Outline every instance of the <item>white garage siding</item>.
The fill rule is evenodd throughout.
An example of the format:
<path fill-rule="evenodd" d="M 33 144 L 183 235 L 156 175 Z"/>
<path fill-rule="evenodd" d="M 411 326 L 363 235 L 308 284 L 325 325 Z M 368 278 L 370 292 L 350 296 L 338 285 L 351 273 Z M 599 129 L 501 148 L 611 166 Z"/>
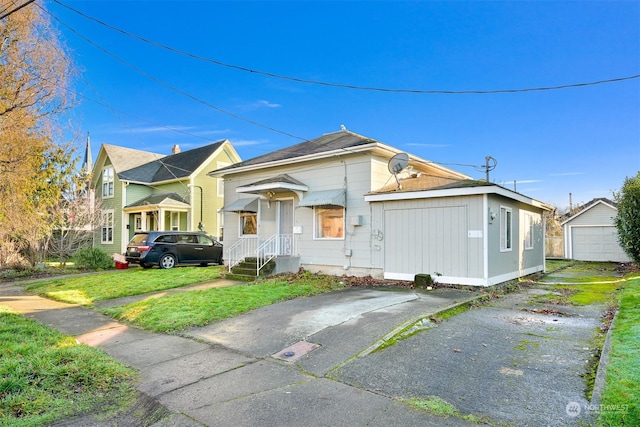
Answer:
<path fill-rule="evenodd" d="M 466 277 L 468 272 L 468 222 L 466 206 L 439 207 L 389 210 L 384 211 L 385 249 L 385 277 L 406 278 L 413 281 L 414 275 L 420 273 L 462 277 Z"/>
<path fill-rule="evenodd" d="M 617 231 L 614 226 L 574 226 L 569 228 L 572 259 L 586 261 L 604 261 L 627 262 L 630 260 L 619 245 Z"/>
<path fill-rule="evenodd" d="M 614 218 L 617 214 L 617 209 L 608 199 L 594 199 L 586 208 L 562 223 L 563 229 L 565 258 L 587 261 L 602 261 L 629 262 L 630 260 L 619 245 L 617 231 Z"/>

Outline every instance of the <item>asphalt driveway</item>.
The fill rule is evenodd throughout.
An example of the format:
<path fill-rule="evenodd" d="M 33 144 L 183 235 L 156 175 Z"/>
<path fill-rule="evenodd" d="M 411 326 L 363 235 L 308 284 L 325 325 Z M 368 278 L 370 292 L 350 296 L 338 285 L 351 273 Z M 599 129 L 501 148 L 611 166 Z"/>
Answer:
<path fill-rule="evenodd" d="M 600 311 L 593 307 L 577 308 L 561 306 L 539 306 L 531 303 L 529 297 L 538 293 L 536 288 L 526 292 L 510 295 L 489 305 L 460 314 L 379 352 L 355 359 L 331 372 L 331 376 L 342 382 L 390 396 L 408 398 L 424 398 L 436 396 L 452 404 L 463 414 L 473 414 L 490 423 L 523 426 L 591 425 L 593 415 L 584 410 L 578 415 L 570 408 L 587 408 L 589 403 L 585 396 L 586 382 L 584 376 L 591 353 L 590 342 L 600 324 Z"/>
<path fill-rule="evenodd" d="M 6 305 L 45 324 L 77 337 L 78 341 L 102 348 L 105 352 L 140 371 L 141 406 L 114 420 L 101 420 L 89 415 L 57 424 L 67 426 L 152 425 L 156 427 L 183 426 L 307 425 L 346 426 L 465 426 L 473 424 L 461 418 L 435 416 L 410 408 L 405 399 L 427 400 L 435 396 L 454 406 L 460 415 L 472 415 L 491 425 L 526 426 L 556 425 L 589 426 L 594 420 L 585 396 L 587 363 L 592 351 L 590 347 L 603 307 L 552 306 L 532 303 L 532 296 L 545 291 L 532 287 L 455 316 L 440 323 L 429 322 L 429 316 L 478 296 L 479 290 L 436 289 L 432 291 L 388 288 L 352 288 L 318 296 L 293 300 L 262 308 L 209 326 L 192 329 L 179 336 L 156 334 L 118 323 L 96 311 L 82 307 L 53 302 L 26 293 L 18 287 L 4 285 L 0 287 L 0 305 Z M 413 325 L 419 332 L 397 340 L 397 333 Z M 382 350 L 381 343 L 392 343 Z"/>

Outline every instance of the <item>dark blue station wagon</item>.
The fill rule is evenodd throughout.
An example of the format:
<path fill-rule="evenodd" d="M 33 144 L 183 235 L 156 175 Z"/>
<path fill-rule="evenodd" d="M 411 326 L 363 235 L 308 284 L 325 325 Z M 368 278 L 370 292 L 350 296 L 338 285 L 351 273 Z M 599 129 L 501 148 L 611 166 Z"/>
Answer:
<path fill-rule="evenodd" d="M 205 266 L 211 263 L 223 264 L 222 258 L 223 248 L 222 244 L 204 233 L 200 232 L 168 231 L 151 231 L 147 232 L 137 232 L 128 244 L 125 255 L 127 262 L 138 264 L 144 268 L 150 268 L 156 265 L 164 269 L 172 268 L 177 265 L 200 265 Z"/>

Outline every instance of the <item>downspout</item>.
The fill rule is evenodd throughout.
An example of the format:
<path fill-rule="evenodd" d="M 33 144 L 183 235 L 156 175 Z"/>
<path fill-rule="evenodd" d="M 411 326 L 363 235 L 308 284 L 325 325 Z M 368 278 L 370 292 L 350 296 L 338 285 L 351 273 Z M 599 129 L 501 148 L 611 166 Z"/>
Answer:
<path fill-rule="evenodd" d="M 202 221 L 203 217 L 203 189 L 201 186 L 195 185 L 192 184 L 191 187 L 199 188 L 200 192 L 200 220 L 198 226 L 198 228 L 201 232 L 203 229 L 203 225 Z"/>
<path fill-rule="evenodd" d="M 493 220 L 489 211 L 488 196 L 487 194 L 483 194 L 483 261 L 483 274 L 484 286 L 489 286 L 490 283 L 489 278 L 489 222 Z"/>
<path fill-rule="evenodd" d="M 344 167 L 344 176 L 343 180 L 344 196 L 344 218 L 345 224 L 344 228 L 345 232 L 345 237 L 344 254 L 348 261 L 348 263 L 343 266 L 343 270 L 349 270 L 351 266 L 351 258 L 352 254 L 351 249 L 347 247 L 347 237 L 350 243 L 352 234 L 347 231 L 348 223 L 347 195 L 347 187 L 348 183 L 347 174 L 347 166 L 346 161 L 342 160 L 341 161 Z M 355 226 L 354 231 L 355 233 Z"/>

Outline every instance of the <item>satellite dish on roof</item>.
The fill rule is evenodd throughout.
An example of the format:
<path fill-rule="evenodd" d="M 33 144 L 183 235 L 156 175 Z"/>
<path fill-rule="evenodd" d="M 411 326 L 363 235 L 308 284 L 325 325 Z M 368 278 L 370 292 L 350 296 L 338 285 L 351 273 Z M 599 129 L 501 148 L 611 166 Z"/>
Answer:
<path fill-rule="evenodd" d="M 409 157 L 407 153 L 398 153 L 392 157 L 389 161 L 388 166 L 389 172 L 395 175 L 399 173 L 408 166 Z"/>
<path fill-rule="evenodd" d="M 409 161 L 409 157 L 407 153 L 402 152 L 396 154 L 389 160 L 388 167 L 389 172 L 394 175 L 395 178 L 398 185 L 398 189 L 402 188 L 398 180 L 397 175 L 399 173 L 407 167 Z"/>

